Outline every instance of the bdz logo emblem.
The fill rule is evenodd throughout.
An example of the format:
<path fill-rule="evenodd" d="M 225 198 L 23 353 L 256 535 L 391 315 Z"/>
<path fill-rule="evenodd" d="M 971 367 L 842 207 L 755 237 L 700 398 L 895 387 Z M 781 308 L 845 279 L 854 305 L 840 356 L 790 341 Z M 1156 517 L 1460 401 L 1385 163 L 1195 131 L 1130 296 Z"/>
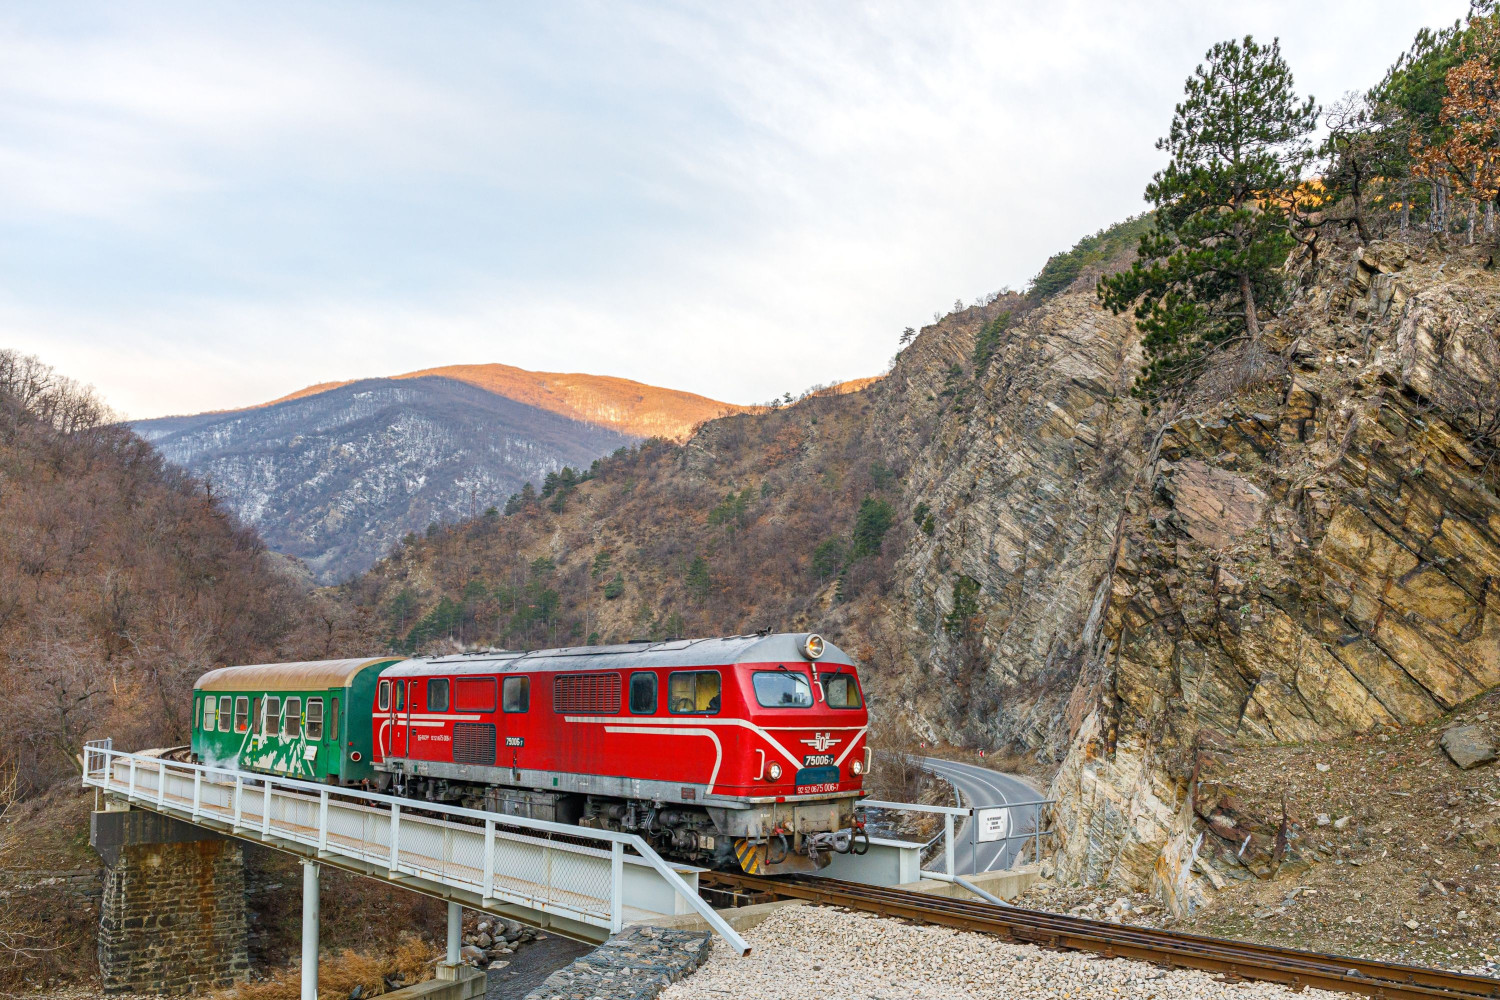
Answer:
<path fill-rule="evenodd" d="M 818 752 L 822 752 L 837 744 L 840 741 L 831 737 L 831 733 L 823 733 L 819 732 L 814 734 L 813 739 L 804 739 L 799 741 L 812 747 Z"/>

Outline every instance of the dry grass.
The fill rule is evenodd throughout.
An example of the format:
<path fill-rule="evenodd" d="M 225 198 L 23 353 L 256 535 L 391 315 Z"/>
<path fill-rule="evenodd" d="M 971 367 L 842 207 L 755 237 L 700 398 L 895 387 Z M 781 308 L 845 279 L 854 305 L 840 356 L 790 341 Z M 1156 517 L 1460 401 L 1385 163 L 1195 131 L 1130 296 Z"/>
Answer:
<path fill-rule="evenodd" d="M 399 976 L 403 986 L 427 980 L 433 976 L 433 961 L 441 956 L 434 945 L 416 934 L 406 933 L 401 936 L 395 948 L 387 953 L 374 954 L 347 949 L 321 959 L 319 965 L 319 997 L 329 1000 L 346 1000 L 357 987 L 363 987 L 365 997 L 387 993 L 386 978 Z M 300 995 L 300 968 L 291 967 L 279 970 L 266 979 L 247 983 L 212 994 L 213 1000 L 296 1000 Z"/>

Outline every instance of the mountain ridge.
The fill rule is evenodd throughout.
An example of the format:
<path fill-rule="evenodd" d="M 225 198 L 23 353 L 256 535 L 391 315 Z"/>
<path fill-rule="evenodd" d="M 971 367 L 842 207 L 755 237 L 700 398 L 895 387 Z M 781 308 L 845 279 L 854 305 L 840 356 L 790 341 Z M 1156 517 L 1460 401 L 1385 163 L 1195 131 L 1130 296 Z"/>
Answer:
<path fill-rule="evenodd" d="M 568 418 L 607 427 L 633 437 L 663 437 L 682 442 L 705 421 L 734 413 L 757 412 L 764 407 L 728 403 L 694 393 L 661 387 L 619 377 L 576 372 L 533 371 L 499 362 L 444 365 L 379 378 L 402 380 L 430 377 L 449 378 Z M 227 412 L 261 409 L 343 388 L 365 379 L 349 379 L 316 383 L 269 401 Z"/>

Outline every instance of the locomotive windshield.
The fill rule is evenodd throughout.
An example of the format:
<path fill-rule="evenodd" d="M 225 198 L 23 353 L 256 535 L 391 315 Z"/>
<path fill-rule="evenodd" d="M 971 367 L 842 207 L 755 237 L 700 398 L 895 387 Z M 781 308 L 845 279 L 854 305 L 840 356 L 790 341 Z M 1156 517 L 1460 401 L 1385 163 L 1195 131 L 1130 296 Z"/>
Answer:
<path fill-rule="evenodd" d="M 846 674 L 835 674 L 822 677 L 825 700 L 829 707 L 837 709 L 856 709 L 861 707 L 861 699 L 859 690 L 853 677 Z"/>
<path fill-rule="evenodd" d="M 757 701 L 762 707 L 777 708 L 807 708 L 813 705 L 812 691 L 805 675 L 784 670 L 757 672 L 753 674 L 753 684 Z"/>

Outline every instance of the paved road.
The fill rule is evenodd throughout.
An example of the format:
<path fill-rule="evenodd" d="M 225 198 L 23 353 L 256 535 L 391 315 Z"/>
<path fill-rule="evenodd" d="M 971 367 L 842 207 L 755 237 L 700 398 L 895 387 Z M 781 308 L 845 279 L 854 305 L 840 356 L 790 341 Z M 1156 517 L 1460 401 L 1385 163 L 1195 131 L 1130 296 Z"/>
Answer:
<path fill-rule="evenodd" d="M 1044 797 L 1020 779 L 976 765 L 924 756 L 923 766 L 952 783 L 962 793 L 964 806 L 1000 805 L 1009 802 L 1030 802 Z M 955 857 L 958 874 L 965 875 L 1008 868 L 1022 848 L 1025 841 L 1013 840 L 973 844 L 970 839 L 969 820 L 964 818 L 956 829 Z M 1008 810 L 1011 836 L 1034 832 L 1036 819 L 1034 808 Z M 940 854 L 933 866 L 940 869 L 943 863 Z"/>

